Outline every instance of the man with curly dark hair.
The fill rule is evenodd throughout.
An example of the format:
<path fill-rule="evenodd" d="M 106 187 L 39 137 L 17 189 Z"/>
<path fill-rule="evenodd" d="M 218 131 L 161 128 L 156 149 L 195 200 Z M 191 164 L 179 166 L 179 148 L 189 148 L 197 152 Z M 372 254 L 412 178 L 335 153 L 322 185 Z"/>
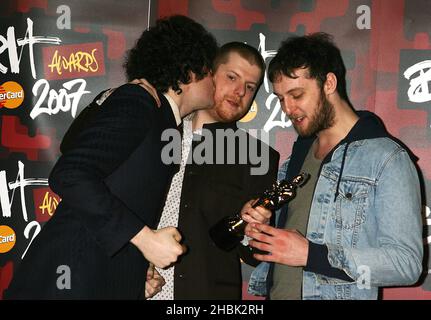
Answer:
<path fill-rule="evenodd" d="M 199 24 L 185 16 L 173 16 L 156 21 L 156 25 L 143 32 L 135 47 L 130 51 L 125 65 L 128 78 L 144 77 L 150 80 L 159 92 L 161 108 L 155 107 L 156 102 L 147 91 L 138 85 L 130 83 L 100 94 L 79 116 L 68 131 L 61 147 L 62 153 L 49 178 L 50 186 L 62 199 L 54 215 L 36 238 L 17 271 L 6 296 L 10 299 L 141 299 L 151 295 L 150 288 L 146 288 L 146 270 L 154 271 L 149 266 L 165 267 L 175 262 L 184 251 L 180 233 L 173 227 L 156 230 L 159 215 L 169 183 L 178 168 L 176 164 L 168 165 L 161 160 L 161 151 L 166 143 L 161 138 L 163 130 L 175 128 L 181 123 L 181 118 L 194 110 L 208 108 L 213 105 L 214 86 L 211 73 L 212 63 L 218 48 L 215 38 Z"/>
<path fill-rule="evenodd" d="M 130 51 L 125 64 L 126 73 L 129 81 L 136 79 L 145 78 L 156 88 L 162 92 L 167 92 L 170 87 L 175 91 L 181 91 L 180 84 L 188 84 L 192 79 L 191 71 L 198 81 L 207 76 L 212 67 L 212 64 L 217 52 L 217 48 L 214 38 L 210 33 L 202 34 L 205 30 L 201 25 L 198 29 L 196 22 L 192 23 L 190 18 L 183 16 L 173 16 L 168 19 L 159 20 L 156 26 L 150 32 L 144 31 L 134 47 Z"/>

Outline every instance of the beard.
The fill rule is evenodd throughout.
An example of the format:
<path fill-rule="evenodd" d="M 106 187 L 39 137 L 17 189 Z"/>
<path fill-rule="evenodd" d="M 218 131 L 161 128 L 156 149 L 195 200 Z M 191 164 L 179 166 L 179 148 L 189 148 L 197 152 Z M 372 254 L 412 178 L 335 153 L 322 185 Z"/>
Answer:
<path fill-rule="evenodd" d="M 216 102 L 213 108 L 209 110 L 209 111 L 217 121 L 225 123 L 235 122 L 241 119 L 245 116 L 249 110 L 249 108 L 242 108 L 238 107 L 238 109 L 222 106 L 226 99 L 224 99 L 218 103 Z M 251 108 L 251 103 L 250 106 Z"/>
<path fill-rule="evenodd" d="M 299 130 L 301 129 L 295 127 L 298 134 L 303 137 L 309 137 L 315 135 L 319 132 L 323 130 L 327 129 L 333 126 L 335 117 L 335 111 L 333 106 L 326 98 L 323 91 L 321 89 L 321 93 L 318 106 L 313 114 L 310 118 L 310 123 L 308 127 L 303 130 Z"/>

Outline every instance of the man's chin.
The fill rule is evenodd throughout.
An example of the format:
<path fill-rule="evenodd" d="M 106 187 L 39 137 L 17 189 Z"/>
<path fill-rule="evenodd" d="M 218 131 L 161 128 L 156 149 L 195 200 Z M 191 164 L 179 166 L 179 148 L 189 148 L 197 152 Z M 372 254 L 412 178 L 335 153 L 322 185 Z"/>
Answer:
<path fill-rule="evenodd" d="M 231 114 L 221 113 L 217 112 L 217 117 L 219 118 L 219 122 L 228 123 L 233 122 L 238 120 L 236 116 Z"/>
<path fill-rule="evenodd" d="M 295 125 L 294 128 L 296 132 L 300 137 L 304 138 L 308 138 L 314 135 L 315 134 L 306 130 L 298 130 L 298 129 Z"/>
<path fill-rule="evenodd" d="M 219 121 L 219 122 L 226 123 L 228 123 L 236 121 L 234 118 L 232 121 L 232 119 L 228 117 L 228 118 L 223 117 L 222 119 L 220 116 Z"/>

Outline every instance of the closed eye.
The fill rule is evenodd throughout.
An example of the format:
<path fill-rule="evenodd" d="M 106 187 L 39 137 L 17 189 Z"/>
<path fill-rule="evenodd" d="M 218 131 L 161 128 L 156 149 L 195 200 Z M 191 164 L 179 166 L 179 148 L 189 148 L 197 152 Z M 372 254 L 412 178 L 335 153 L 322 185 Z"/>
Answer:
<path fill-rule="evenodd" d="M 256 87 L 251 85 L 248 85 L 247 88 L 250 92 L 254 93 L 256 89 Z"/>

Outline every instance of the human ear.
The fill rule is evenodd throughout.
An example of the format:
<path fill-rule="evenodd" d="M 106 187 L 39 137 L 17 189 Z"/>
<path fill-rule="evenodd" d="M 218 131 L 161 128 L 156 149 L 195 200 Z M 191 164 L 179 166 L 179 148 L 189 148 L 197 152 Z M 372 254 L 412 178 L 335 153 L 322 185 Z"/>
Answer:
<path fill-rule="evenodd" d="M 335 92 L 337 87 L 337 78 L 335 74 L 331 72 L 329 72 L 326 76 L 326 80 L 323 86 L 324 88 L 325 94 L 329 95 Z"/>

